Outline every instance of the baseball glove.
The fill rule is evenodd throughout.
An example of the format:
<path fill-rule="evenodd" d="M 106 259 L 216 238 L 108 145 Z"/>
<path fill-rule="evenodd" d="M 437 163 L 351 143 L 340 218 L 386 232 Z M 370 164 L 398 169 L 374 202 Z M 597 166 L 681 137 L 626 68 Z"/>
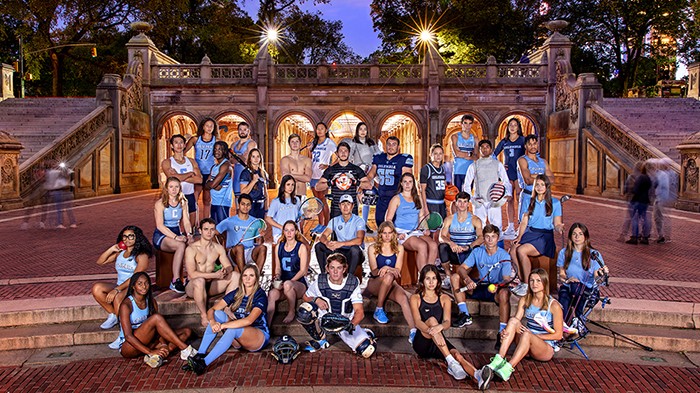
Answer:
<path fill-rule="evenodd" d="M 340 332 L 345 330 L 349 331 L 355 328 L 350 321 L 350 319 L 340 314 L 334 313 L 325 313 L 320 319 L 320 327 L 327 333 L 332 334 L 336 334 Z"/>

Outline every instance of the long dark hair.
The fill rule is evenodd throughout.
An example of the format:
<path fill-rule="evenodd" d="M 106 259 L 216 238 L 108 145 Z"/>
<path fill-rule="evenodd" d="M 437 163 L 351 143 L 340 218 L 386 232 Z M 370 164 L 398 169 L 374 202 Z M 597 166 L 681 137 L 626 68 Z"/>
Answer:
<path fill-rule="evenodd" d="M 539 180 L 544 181 L 546 188 L 544 199 L 545 200 L 546 216 L 551 216 L 553 210 L 551 190 L 551 183 L 548 177 L 543 174 L 539 174 L 533 182 L 533 190 L 529 206 L 528 207 L 528 216 L 532 216 L 535 206 L 537 197 L 535 190 L 535 183 Z"/>
<path fill-rule="evenodd" d="M 129 281 L 126 297 L 132 296 L 134 292 L 134 287 L 138 279 L 143 276 L 146 277 L 149 284 L 148 291 L 145 296 L 148 309 L 148 315 L 149 317 L 155 313 L 155 304 L 152 292 L 152 286 L 150 276 L 145 272 L 135 272 L 131 277 Z"/>
<path fill-rule="evenodd" d="M 356 143 L 362 143 L 359 136 L 359 131 L 361 126 L 365 126 L 367 129 L 367 136 L 365 137 L 365 141 L 364 143 L 368 146 L 372 146 L 376 144 L 374 140 L 370 137 L 369 130 L 369 129 L 366 123 L 362 122 L 361 122 L 357 124 L 354 137 L 353 136 L 353 141 Z"/>
<path fill-rule="evenodd" d="M 568 233 L 567 246 L 565 252 L 565 258 L 564 267 L 565 271 L 569 267 L 575 247 L 572 240 L 573 232 L 577 228 L 581 230 L 584 236 L 585 241 L 581 255 L 581 263 L 584 270 L 587 271 L 590 267 L 591 250 L 592 250 L 588 228 L 583 223 L 575 222 L 570 228 Z"/>
<path fill-rule="evenodd" d="M 131 225 L 127 225 L 118 233 L 117 239 L 115 243 L 120 243 L 123 239 L 123 235 L 125 231 L 130 230 L 134 232 L 135 238 L 135 242 L 132 254 L 135 257 L 142 254 L 146 254 L 150 259 L 154 254 L 153 248 L 149 240 L 145 236 L 140 228 L 136 226 Z"/>
<path fill-rule="evenodd" d="M 438 285 L 436 286 L 435 291 L 439 299 L 441 295 L 441 291 L 442 291 L 440 283 L 441 283 L 441 277 L 440 273 L 437 268 L 434 264 L 428 264 L 423 267 L 420 272 L 419 275 L 418 285 L 415 293 L 424 296 L 425 294 L 425 287 L 424 283 L 427 273 L 431 272 L 435 273 L 436 277 L 438 281 Z"/>
<path fill-rule="evenodd" d="M 285 193 L 284 189 L 287 182 L 290 180 L 296 181 L 292 175 L 288 174 L 282 177 L 278 191 L 278 198 L 282 204 L 286 204 Z M 297 200 L 296 191 L 296 187 L 292 190 L 291 197 L 291 203 L 295 205 Z"/>
<path fill-rule="evenodd" d="M 517 133 L 519 136 L 523 136 L 522 126 L 520 121 L 519 119 L 515 117 L 511 117 L 508 121 L 507 123 L 506 132 L 506 137 L 508 138 L 510 134 L 509 129 L 510 122 L 515 121 L 518 127 L 518 129 Z"/>
<path fill-rule="evenodd" d="M 403 192 L 403 188 L 402 184 L 404 177 L 410 177 L 413 181 L 413 186 L 411 192 L 411 196 L 415 205 L 416 209 L 420 210 L 422 206 L 419 194 L 418 193 L 414 175 L 410 172 L 406 172 L 400 177 L 399 186 L 397 190 L 397 195 Z"/>
<path fill-rule="evenodd" d="M 216 120 L 210 117 L 207 117 L 199 124 L 197 132 L 197 136 L 200 137 L 204 134 L 204 130 L 203 128 L 205 124 L 209 121 L 213 122 L 214 126 L 212 133 L 213 136 L 218 138 L 218 124 Z"/>
<path fill-rule="evenodd" d="M 316 130 L 320 124 L 324 126 L 326 130 L 325 134 L 325 138 L 329 138 L 329 129 L 326 123 L 322 122 L 318 122 L 315 127 L 314 130 L 314 137 L 312 143 L 311 151 L 313 151 L 318 144 L 318 140 L 319 138 L 316 132 Z"/>

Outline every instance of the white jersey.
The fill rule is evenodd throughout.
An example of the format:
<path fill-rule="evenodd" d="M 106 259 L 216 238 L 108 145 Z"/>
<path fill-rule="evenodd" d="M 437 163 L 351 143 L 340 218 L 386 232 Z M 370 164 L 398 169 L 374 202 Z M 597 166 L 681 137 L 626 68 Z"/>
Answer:
<path fill-rule="evenodd" d="M 185 157 L 185 162 L 182 164 L 177 163 L 174 157 L 170 157 L 171 168 L 177 172 L 177 173 L 182 174 L 194 171 L 194 167 L 191 161 L 188 157 Z M 181 184 L 181 190 L 184 195 L 194 194 L 194 184 L 189 182 L 183 181 Z"/>
<path fill-rule="evenodd" d="M 465 182 L 463 186 L 463 191 L 469 193 L 472 198 L 472 203 L 476 205 L 480 205 L 479 199 L 488 200 L 489 198 L 488 191 L 492 184 L 501 181 L 505 187 L 506 191 L 506 196 L 512 196 L 512 187 L 508 179 L 507 173 L 502 163 L 493 157 L 479 158 L 475 163 L 468 168 L 465 178 Z"/>
<path fill-rule="evenodd" d="M 312 152 L 312 179 L 321 179 L 324 169 L 321 168 L 321 164 L 322 165 L 330 166 L 331 158 L 333 154 L 337 149 L 337 145 L 330 138 L 326 138 L 324 142 L 317 145 Z"/>

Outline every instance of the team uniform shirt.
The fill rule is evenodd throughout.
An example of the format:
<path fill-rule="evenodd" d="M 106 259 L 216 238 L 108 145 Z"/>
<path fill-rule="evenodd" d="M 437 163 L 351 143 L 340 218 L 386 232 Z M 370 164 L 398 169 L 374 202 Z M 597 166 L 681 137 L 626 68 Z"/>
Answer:
<path fill-rule="evenodd" d="M 261 312 L 260 314 L 250 326 L 256 328 L 269 335 L 268 323 L 266 319 L 267 307 L 268 303 L 266 294 L 263 289 L 260 288 L 253 294 L 251 310 L 257 307 Z M 247 295 L 243 297 L 243 298 L 239 306 L 236 310 L 232 310 L 236 319 L 243 319 L 250 315 L 246 310 L 249 300 L 249 296 Z M 235 295 L 241 289 L 235 289 L 224 296 L 223 299 L 229 307 L 234 301 Z"/>
<path fill-rule="evenodd" d="M 286 198 L 284 203 L 280 202 L 279 198 L 275 198 L 271 201 L 267 215 L 280 225 L 284 225 L 285 222 L 291 220 L 296 221 L 298 217 L 301 204 L 301 198 L 297 196 L 293 204 L 290 198 Z M 282 235 L 282 229 L 274 227 L 272 227 L 273 237 L 275 239 Z"/>
<path fill-rule="evenodd" d="M 185 156 L 185 162 L 181 164 L 176 161 L 174 157 L 170 157 L 171 168 L 178 174 L 182 174 L 190 172 L 194 172 L 194 166 L 189 158 Z M 184 195 L 194 194 L 194 184 L 186 181 L 181 181 L 181 190 Z"/>
<path fill-rule="evenodd" d="M 437 168 L 431 164 L 433 163 L 429 163 L 421 168 L 419 180 L 421 184 L 425 184 L 426 204 L 444 204 L 445 192 L 447 181 L 444 164 Z"/>
<path fill-rule="evenodd" d="M 339 313 L 351 319 L 354 317 L 354 310 L 350 305 L 357 304 L 363 304 L 359 281 L 354 275 L 348 274 L 339 285 L 333 284 L 325 273 L 320 275 L 319 275 L 317 280 L 309 286 L 305 293 L 305 296 L 312 298 L 320 297 L 329 303 L 329 312 Z M 341 291 L 346 287 L 346 283 L 351 288 L 353 283 L 357 283 L 354 287 L 351 292 L 347 290 L 348 296 L 344 298 L 330 299 L 321 290 L 319 286 L 319 281 L 324 279 L 331 291 Z M 344 306 L 334 307 L 334 303 L 336 304 L 340 303 Z M 348 280 L 353 280 L 349 284 Z"/>
<path fill-rule="evenodd" d="M 603 267 L 598 261 L 593 258 L 590 261 L 590 266 L 588 270 L 584 270 L 582 265 L 581 252 L 574 250 L 572 254 L 570 263 L 566 271 L 567 278 L 576 278 L 587 287 L 591 288 L 594 283 L 595 272 Z M 559 252 L 556 266 L 563 268 L 565 264 L 565 259 L 566 247 Z M 602 262 L 603 260 L 602 256 L 598 252 L 598 257 Z M 591 250 L 591 254 L 598 251 L 591 249 Z"/>
<path fill-rule="evenodd" d="M 302 243 L 298 241 L 295 246 L 291 251 L 286 251 L 285 247 L 286 241 L 278 244 L 278 257 L 280 261 L 281 270 L 281 274 L 280 276 L 281 280 L 290 280 L 301 270 L 301 260 L 299 256 L 299 248 Z M 305 283 L 303 276 L 300 281 Z"/>
<path fill-rule="evenodd" d="M 390 268 L 395 268 L 397 260 L 397 255 L 395 254 L 391 254 L 393 255 L 386 256 L 382 254 L 377 254 L 376 256 L 377 268 L 380 269 L 385 266 L 392 267 Z"/>
<path fill-rule="evenodd" d="M 216 226 L 217 232 L 222 233 L 226 232 L 226 248 L 230 248 L 236 246 L 241 238 L 242 240 L 245 231 L 252 222 L 256 219 L 250 215 L 246 221 L 242 219 L 237 215 L 225 219 Z M 242 243 L 245 249 L 253 248 L 255 246 L 254 239 L 243 241 Z"/>
<path fill-rule="evenodd" d="M 552 304 L 554 300 L 550 295 L 548 300 L 549 306 L 547 310 L 543 310 L 533 305 L 528 306 L 525 311 L 525 317 L 527 321 L 526 327 L 532 332 L 530 333 L 537 335 L 548 334 L 549 332 L 537 322 L 535 320 L 535 316 L 539 314 L 543 315 L 549 328 L 553 330 L 553 315 L 551 311 Z M 559 350 L 558 342 L 553 340 L 543 340 L 548 344 L 554 348 L 555 352 Z"/>
<path fill-rule="evenodd" d="M 467 216 L 464 222 L 460 222 L 458 219 L 458 213 L 453 214 L 451 223 L 449 228 L 450 240 L 460 246 L 467 246 L 476 240 L 477 238 L 476 230 L 472 222 L 472 214 L 467 211 Z"/>
<path fill-rule="evenodd" d="M 211 205 L 220 206 L 231 207 L 233 195 L 232 188 L 232 181 L 230 173 L 226 173 L 226 174 L 219 184 L 222 187 L 218 190 L 214 189 L 210 189 L 211 199 Z M 210 177 L 215 178 L 219 173 L 222 165 L 229 160 L 225 159 L 222 162 L 211 167 Z"/>
<path fill-rule="evenodd" d="M 125 251 L 121 251 L 118 255 L 115 261 L 115 266 L 117 273 L 117 285 L 120 285 L 131 278 L 136 269 L 137 265 L 136 259 L 134 255 L 129 256 L 128 258 L 124 257 Z"/>
<path fill-rule="evenodd" d="M 129 321 L 131 326 L 132 332 L 141 326 L 141 324 L 147 320 L 149 316 L 149 310 L 148 302 L 146 302 L 146 306 L 144 309 L 140 309 L 134 299 L 132 295 L 127 298 L 131 301 L 132 309 L 129 317 Z M 120 323 L 120 338 L 122 343 L 125 341 L 125 336 Z M 121 349 L 121 344 L 119 345 Z"/>
<path fill-rule="evenodd" d="M 343 219 L 342 215 L 332 218 L 329 222 L 327 228 L 332 228 L 333 232 L 336 234 L 337 240 L 343 242 L 352 240 L 358 237 L 358 231 L 365 231 L 366 227 L 365 221 L 360 217 L 354 214 L 352 214 L 347 222 Z"/>
<path fill-rule="evenodd" d="M 494 156 L 498 156 L 502 151 L 504 156 L 504 164 L 509 180 L 513 181 L 518 179 L 517 160 L 525 154 L 525 150 L 524 143 L 525 141 L 523 136 L 519 136 L 515 141 L 511 141 L 507 136 L 499 142 L 494 152 Z"/>
<path fill-rule="evenodd" d="M 239 195 L 241 191 L 240 190 L 240 177 L 242 173 L 245 168 L 245 166 L 239 162 L 236 162 L 234 166 L 233 188 L 235 195 Z M 248 147 L 248 144 L 252 142 L 252 139 L 250 139 L 241 144 L 236 142 L 233 147 L 233 151 L 240 157 L 242 158 Z"/>
<path fill-rule="evenodd" d="M 464 139 L 462 132 L 459 132 L 457 138 L 457 149 L 462 152 L 467 153 L 473 153 L 475 146 L 475 140 L 474 136 L 470 134 L 468 138 Z M 455 157 L 454 162 L 453 173 L 456 175 L 464 175 L 469 167 L 473 161 L 463 158 Z"/>
<path fill-rule="evenodd" d="M 323 170 L 322 177 L 327 180 L 330 187 L 332 199 L 330 216 L 334 217 L 340 214 L 339 202 L 342 195 L 350 195 L 355 201 L 353 208 L 353 213 L 357 214 L 358 212 L 356 199 L 358 186 L 362 178 L 366 176 L 365 172 L 357 165 L 349 163 L 345 166 L 341 166 L 339 162 Z"/>
<path fill-rule="evenodd" d="M 394 219 L 394 223 L 397 230 L 411 231 L 417 229 L 420 210 L 417 209 L 414 202 L 409 202 L 404 198 L 402 194 L 398 194 L 400 201 L 395 213 Z"/>
<path fill-rule="evenodd" d="M 474 249 L 467 258 L 464 264 L 469 268 L 476 266 L 479 273 L 479 277 L 492 283 L 498 283 L 502 282 L 504 276 L 511 276 L 511 271 L 512 269 L 511 262 L 505 262 L 500 265 L 489 272 L 488 271 L 491 267 L 501 261 L 505 260 L 510 261 L 511 259 L 510 254 L 499 246 L 493 255 L 489 255 L 484 245 Z M 488 279 L 484 278 L 488 272 Z"/>
<path fill-rule="evenodd" d="M 546 171 L 546 162 L 539 157 L 537 161 L 532 160 L 529 156 L 525 155 L 524 157 L 527 163 L 527 167 L 531 175 L 544 175 Z M 518 170 L 517 172 L 519 185 L 523 192 L 529 196 L 532 192 L 532 185 L 526 184 L 524 179 L 520 168 L 518 163 Z"/>
<path fill-rule="evenodd" d="M 546 209 L 545 200 L 539 201 L 535 200 L 535 204 L 533 212 L 528 221 L 528 227 L 531 228 L 550 230 L 554 230 L 554 217 L 561 217 L 562 213 L 561 202 L 556 198 L 552 197 L 552 216 L 546 216 Z"/>
<path fill-rule="evenodd" d="M 404 167 L 409 168 L 413 168 L 413 157 L 409 154 L 398 154 L 389 160 L 387 153 L 382 153 L 375 156 L 372 163 L 377 166 L 376 175 L 379 180 L 379 186 L 378 188 L 380 197 L 389 198 L 393 197 L 398 189 L 400 179 Z"/>
<path fill-rule="evenodd" d="M 209 175 L 211 169 L 215 164 L 215 159 L 213 155 L 213 148 L 216 141 L 216 137 L 212 135 L 212 139 L 208 142 L 205 142 L 201 136 L 197 138 L 194 146 L 195 154 L 195 159 L 202 175 Z"/>
<path fill-rule="evenodd" d="M 333 154 L 337 149 L 337 145 L 330 138 L 326 138 L 323 142 L 319 144 L 313 149 L 312 154 L 312 179 L 320 179 L 322 176 L 324 171 L 321 167 L 321 165 L 330 165 L 331 159 Z"/>
<path fill-rule="evenodd" d="M 169 205 L 165 207 L 163 213 L 163 217 L 164 225 L 169 229 L 177 236 L 181 235 L 180 222 L 183 216 L 183 211 L 182 204 L 180 203 L 174 207 Z M 153 235 L 152 240 L 153 243 L 156 248 L 160 249 L 160 246 L 165 236 L 160 230 L 156 228 Z"/>
<path fill-rule="evenodd" d="M 253 171 L 247 168 L 243 170 L 240 176 L 240 184 L 245 185 L 249 184 L 252 180 L 253 174 L 258 174 L 259 179 L 253 188 L 248 194 L 250 195 L 254 202 L 259 203 L 262 201 L 264 202 L 266 197 L 265 192 L 265 182 L 263 181 L 263 177 L 261 169 L 259 168 Z"/>

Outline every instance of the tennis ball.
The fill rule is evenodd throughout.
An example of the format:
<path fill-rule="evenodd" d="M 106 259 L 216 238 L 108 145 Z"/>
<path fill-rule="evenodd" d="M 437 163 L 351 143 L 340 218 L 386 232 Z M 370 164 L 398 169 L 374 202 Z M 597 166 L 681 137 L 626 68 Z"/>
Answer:
<path fill-rule="evenodd" d="M 495 293 L 497 288 L 495 284 L 490 284 L 487 289 L 491 293 Z"/>

